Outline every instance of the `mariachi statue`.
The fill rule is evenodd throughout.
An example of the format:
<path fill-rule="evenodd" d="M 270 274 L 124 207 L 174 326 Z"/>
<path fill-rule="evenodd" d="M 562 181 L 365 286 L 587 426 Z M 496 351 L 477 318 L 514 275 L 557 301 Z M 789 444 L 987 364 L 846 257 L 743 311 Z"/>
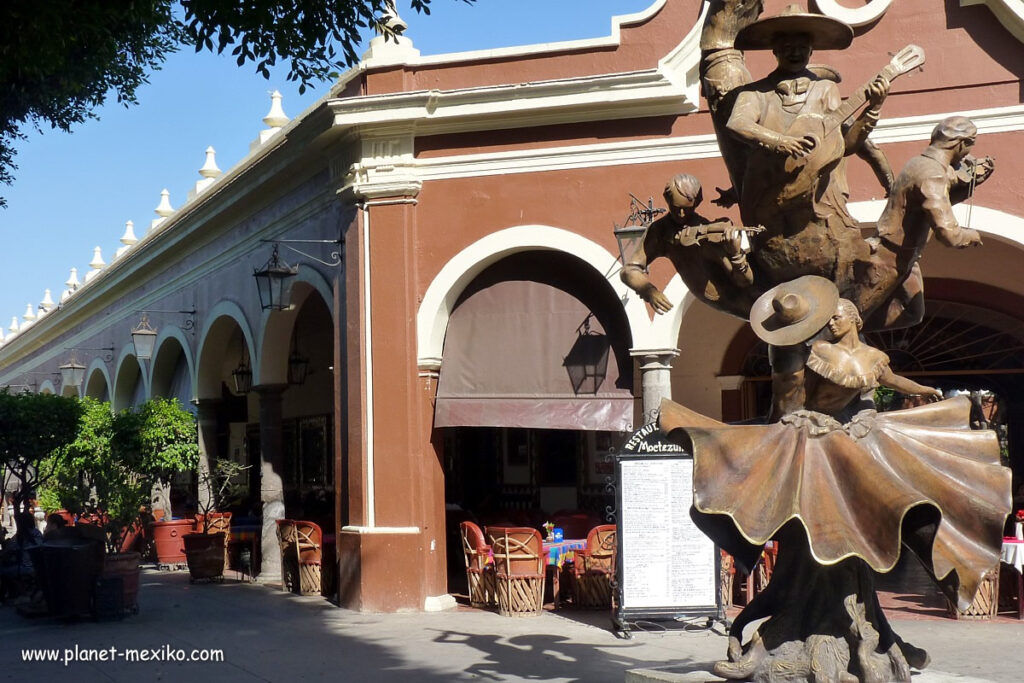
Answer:
<path fill-rule="evenodd" d="M 659 423 L 672 439 L 692 447 L 694 455 L 694 521 L 742 566 L 752 567 L 768 540 L 778 541 L 779 555 L 771 583 L 741 613 L 731 628 L 727 660 L 715 664 L 715 673 L 733 681 L 910 681 L 910 667 L 925 667 L 928 655 L 893 634 L 878 604 L 872 577 L 894 569 L 904 547 L 918 555 L 950 600 L 963 608 L 970 604 L 985 572 L 997 564 L 1004 520 L 1010 509 L 1010 471 L 999 464 L 999 442 L 992 431 L 969 429 L 970 401 L 961 397 L 879 415 L 870 397 L 879 385 L 937 400 L 941 393 L 893 373 L 886 354 L 861 341 L 860 331 L 917 324 L 924 313 L 920 253 L 931 234 L 948 247 L 980 245 L 978 232 L 959 226 L 951 210 L 992 174 L 993 161 L 968 156 L 978 131 L 968 119 L 953 116 L 936 126 L 928 148 L 893 178 L 883 154 L 867 140 L 894 79 L 924 61 L 921 49 L 907 46 L 874 78 L 843 102 L 834 69 L 808 64 L 813 48 L 842 49 L 852 42 L 852 29 L 844 23 L 790 6 L 779 16 L 760 18 L 762 0 L 711 0 L 702 36 L 701 80 L 732 187 L 722 198 L 738 201 L 743 224 L 757 229 L 724 227 L 720 240 L 689 241 L 685 230 L 662 221 L 621 275 L 659 314 L 671 306 L 643 274 L 650 259 L 665 254 L 697 297 L 720 310 L 749 319 L 756 334 L 768 344 L 772 371 L 772 410 L 764 424 L 726 425 L 665 400 Z M 876 234 L 865 239 L 847 209 L 846 162 L 853 154 L 869 161 L 889 197 Z M 763 79 L 751 80 L 741 50 L 772 49 L 779 66 Z M 739 230 L 750 234 L 750 252 L 740 249 Z M 763 618 L 750 639 L 744 641 L 744 627 Z M 710 234 L 712 229 L 692 216 L 693 230 Z"/>
<path fill-rule="evenodd" d="M 899 51 L 875 77 L 844 100 L 840 97 L 838 72 L 827 66 L 809 64 L 814 49 L 841 49 L 850 46 L 854 33 L 848 25 L 823 15 L 804 12 L 792 4 L 779 15 L 761 19 L 762 0 L 712 0 L 702 33 L 701 81 L 722 155 L 734 187 L 724 193 L 721 203 L 738 202 L 743 225 L 759 227 L 750 233 L 750 284 L 736 295 L 709 299 L 698 290 L 695 295 L 720 310 L 746 319 L 750 301 L 771 287 L 802 275 L 817 275 L 833 281 L 843 297 L 854 302 L 871 330 L 915 325 L 923 315 L 923 281 L 918 260 L 931 231 L 948 246 L 965 247 L 981 243 L 956 233 L 960 227 L 922 218 L 920 205 L 901 212 L 891 192 L 918 182 L 910 176 L 937 172 L 926 163 L 911 164 L 895 182 L 885 156 L 869 139 L 894 79 L 924 63 L 924 52 L 912 44 Z M 950 217 L 952 204 L 966 200 L 994 169 L 990 157 L 977 161 L 967 155 L 975 135 L 959 125 L 952 138 L 933 139 L 929 151 L 951 142 L 931 159 L 942 166 L 939 182 L 930 184 L 945 220 Z M 847 208 L 846 160 L 854 154 L 868 161 L 891 200 L 878 236 L 866 240 Z M 776 55 L 777 68 L 760 80 L 752 81 L 741 50 L 770 50 Z M 675 264 L 685 283 L 701 275 L 700 267 Z"/>
<path fill-rule="evenodd" d="M 887 354 L 860 341 L 861 317 L 852 302 L 840 298 L 834 283 L 816 276 L 805 276 L 772 288 L 755 302 L 750 318 L 754 332 L 774 350 L 786 350 L 786 367 L 773 366 L 773 411 L 779 420 L 761 425 L 725 425 L 665 399 L 659 424 L 672 440 L 691 446 L 694 454 L 694 506 L 690 513 L 699 527 L 742 565 L 751 568 L 768 540 L 778 542 L 778 558 L 770 584 L 743 611 L 731 626 L 727 661 L 716 663 L 714 673 L 731 680 L 844 681 L 910 681 L 909 667 L 923 668 L 928 662 L 925 652 L 902 641 L 890 628 L 878 604 L 872 576 L 893 570 L 904 546 L 915 552 L 952 602 L 964 609 L 970 604 L 985 572 L 998 564 L 1003 525 L 1010 508 L 1010 471 L 999 464 L 999 443 L 994 431 L 970 429 L 970 401 L 964 396 L 879 415 L 868 397 L 880 385 L 908 394 L 940 398 L 941 392 L 892 373 Z M 747 643 L 741 642 L 745 625 L 767 617 Z"/>

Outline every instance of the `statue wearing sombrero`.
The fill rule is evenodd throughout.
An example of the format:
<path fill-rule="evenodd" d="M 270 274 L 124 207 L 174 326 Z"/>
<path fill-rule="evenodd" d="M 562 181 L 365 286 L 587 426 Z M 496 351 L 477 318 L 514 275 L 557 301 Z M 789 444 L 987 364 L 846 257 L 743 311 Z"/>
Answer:
<path fill-rule="evenodd" d="M 764 226 L 764 232 L 751 236 L 751 281 L 741 297 L 704 298 L 707 304 L 748 319 L 755 333 L 768 344 L 772 370 L 772 408 L 765 424 L 727 425 L 665 400 L 658 421 L 669 438 L 693 447 L 694 501 L 691 515 L 699 527 L 742 566 L 752 568 L 767 541 L 778 541 L 778 560 L 770 582 L 731 625 L 728 660 L 715 664 L 714 672 L 728 679 L 766 681 L 910 681 L 910 667 L 924 667 L 928 655 L 895 636 L 878 605 L 872 577 L 892 570 L 905 547 L 917 554 L 953 604 L 969 606 L 984 573 L 998 563 L 1003 522 L 1010 509 L 1010 471 L 999 464 L 999 444 L 994 432 L 969 429 L 970 401 L 961 397 L 878 415 L 872 395 L 878 386 L 938 399 L 941 393 L 892 372 L 887 354 L 864 343 L 859 335 L 868 316 L 880 327 L 910 324 L 906 282 L 930 228 L 916 205 L 907 210 L 887 210 L 878 239 L 868 243 L 846 208 L 845 157 L 862 150 L 894 78 L 924 61 L 919 47 L 907 46 L 875 78 L 843 102 L 833 70 L 808 65 L 813 49 L 841 49 L 852 43 L 852 29 L 841 22 L 791 6 L 778 16 L 761 18 L 762 0 L 712 0 L 702 36 L 701 79 L 744 224 Z M 769 49 L 775 54 L 779 66 L 761 80 L 751 81 L 741 51 Z M 932 176 L 905 170 L 893 184 L 893 204 L 910 207 L 908 188 Z M 955 174 L 944 166 L 931 204 L 949 203 Z M 974 142 L 969 135 L 936 157 L 948 165 Z M 744 626 L 765 619 L 745 641 Z"/>
<path fill-rule="evenodd" d="M 1000 465 L 998 439 L 991 430 L 973 431 L 969 427 L 970 401 L 964 396 L 903 410 L 877 414 L 870 399 L 875 387 L 886 386 L 906 394 L 940 398 L 942 393 L 892 372 L 886 354 L 860 341 L 861 318 L 853 303 L 840 297 L 834 283 L 818 276 L 804 276 L 770 289 L 753 304 L 750 323 L 756 334 L 770 345 L 770 352 L 785 351 L 786 364 L 773 364 L 773 395 L 778 421 L 760 425 L 726 425 L 665 399 L 659 423 L 670 439 L 692 446 L 694 457 L 694 502 L 691 515 L 698 526 L 742 566 L 752 567 L 769 539 L 778 542 L 778 558 L 770 584 L 740 614 L 731 627 L 728 660 L 716 664 L 713 672 L 727 679 L 777 681 L 910 681 L 910 666 L 924 668 L 928 655 L 895 636 L 878 604 L 872 577 L 893 570 L 904 547 L 914 551 L 954 605 L 969 606 L 985 572 L 998 564 L 1003 523 L 1010 509 L 1010 470 Z M 765 617 L 751 638 L 743 643 L 744 626 Z"/>

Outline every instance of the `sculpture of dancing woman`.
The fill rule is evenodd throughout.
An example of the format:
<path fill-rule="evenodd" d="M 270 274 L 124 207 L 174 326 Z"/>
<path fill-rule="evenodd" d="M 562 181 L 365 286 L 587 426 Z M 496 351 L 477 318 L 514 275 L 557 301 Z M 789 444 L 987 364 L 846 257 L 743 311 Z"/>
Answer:
<path fill-rule="evenodd" d="M 715 664 L 716 674 L 734 680 L 841 681 L 910 681 L 909 666 L 924 667 L 928 655 L 900 640 L 891 630 L 877 602 L 872 576 L 893 570 L 904 546 L 915 552 L 949 598 L 964 608 L 971 602 L 984 573 L 998 563 L 1003 523 L 1010 509 L 1010 471 L 999 464 L 999 446 L 994 432 L 969 429 L 970 400 L 960 397 L 877 415 L 869 397 L 880 384 L 905 393 L 940 397 L 940 392 L 892 373 L 885 353 L 860 341 L 861 316 L 829 280 L 811 274 L 777 286 L 762 295 L 752 306 L 751 325 L 773 353 L 774 422 L 762 425 L 725 425 L 666 400 L 662 406 L 660 425 L 673 439 L 691 442 L 695 460 L 693 517 L 698 526 L 742 565 L 752 567 L 767 540 L 780 543 L 774 578 L 737 618 L 730 632 L 729 660 Z M 766 616 L 747 643 L 743 642 L 744 626 Z"/>

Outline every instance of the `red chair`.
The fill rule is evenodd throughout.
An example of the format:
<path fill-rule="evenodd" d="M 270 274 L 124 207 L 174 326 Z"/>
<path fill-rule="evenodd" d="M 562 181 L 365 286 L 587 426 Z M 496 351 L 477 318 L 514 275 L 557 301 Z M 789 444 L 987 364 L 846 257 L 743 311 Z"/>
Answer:
<path fill-rule="evenodd" d="M 491 554 L 491 547 L 485 542 L 484 535 L 479 526 L 470 521 L 464 521 L 459 524 L 466 568 L 470 604 L 474 607 L 491 607 L 497 605 L 497 601 L 494 565 L 489 562 Z"/>
<path fill-rule="evenodd" d="M 573 567 L 573 595 L 574 603 L 577 608 L 611 608 L 612 584 L 615 574 L 617 535 L 615 525 L 600 525 L 591 529 L 587 535 L 587 544 L 585 549 L 576 552 Z"/>
<path fill-rule="evenodd" d="M 546 562 L 546 558 L 540 534 L 536 529 L 524 527 L 487 527 L 486 536 L 491 546 L 495 567 L 498 607 L 499 613 L 506 616 L 536 616 L 542 614 Z"/>

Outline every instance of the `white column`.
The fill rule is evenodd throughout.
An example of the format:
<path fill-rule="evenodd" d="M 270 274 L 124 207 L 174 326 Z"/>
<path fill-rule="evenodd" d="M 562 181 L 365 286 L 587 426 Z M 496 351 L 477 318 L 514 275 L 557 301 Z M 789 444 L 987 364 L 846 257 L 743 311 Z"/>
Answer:
<path fill-rule="evenodd" d="M 645 425 L 657 421 L 662 399 L 671 397 L 671 382 L 670 373 L 672 360 L 679 355 L 679 349 L 633 349 L 630 354 L 640 359 L 643 413 L 641 422 Z"/>

